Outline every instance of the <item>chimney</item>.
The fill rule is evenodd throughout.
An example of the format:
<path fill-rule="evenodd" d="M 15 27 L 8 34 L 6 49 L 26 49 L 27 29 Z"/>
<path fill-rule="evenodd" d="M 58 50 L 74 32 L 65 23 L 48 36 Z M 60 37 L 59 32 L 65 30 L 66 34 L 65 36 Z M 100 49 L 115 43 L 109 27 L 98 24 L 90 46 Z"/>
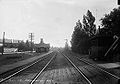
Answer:
<path fill-rule="evenodd" d="M 43 44 L 44 42 L 43 43 L 43 38 L 41 38 L 41 41 L 39 42 Z"/>

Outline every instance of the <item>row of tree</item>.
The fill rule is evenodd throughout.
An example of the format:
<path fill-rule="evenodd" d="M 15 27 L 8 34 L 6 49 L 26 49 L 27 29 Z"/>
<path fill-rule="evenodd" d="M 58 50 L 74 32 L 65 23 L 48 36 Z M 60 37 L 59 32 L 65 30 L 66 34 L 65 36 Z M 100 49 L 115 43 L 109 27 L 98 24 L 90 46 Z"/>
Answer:
<path fill-rule="evenodd" d="M 102 18 L 101 19 L 101 24 L 103 28 L 102 29 L 102 33 L 106 33 L 107 34 L 120 36 L 120 7 L 116 8 L 115 8 L 108 14 L 104 14 L 106 15 Z"/>
<path fill-rule="evenodd" d="M 35 45 L 27 40 L 25 41 L 27 42 L 23 42 L 23 41 L 18 44 L 18 51 L 32 51 L 34 46 Z"/>
<path fill-rule="evenodd" d="M 108 36 L 112 36 L 117 35 L 119 38 L 120 34 L 120 7 L 116 8 L 114 8 L 109 14 L 105 14 L 105 16 L 101 18 L 101 24 L 102 28 L 100 28 L 96 29 L 96 25 L 94 24 L 95 20 L 95 18 L 92 13 L 91 11 L 90 13 L 89 9 L 86 14 L 87 15 L 83 15 L 83 19 L 81 23 L 79 19 L 78 22 L 76 22 L 72 36 L 71 43 L 71 47 L 72 51 L 77 52 L 75 53 L 80 53 L 85 54 L 83 53 L 88 53 L 89 48 L 91 47 L 91 43 L 89 39 L 96 36 L 97 35 L 106 36 L 110 35 Z M 96 31 L 100 30 L 99 31 L 99 32 Z"/>

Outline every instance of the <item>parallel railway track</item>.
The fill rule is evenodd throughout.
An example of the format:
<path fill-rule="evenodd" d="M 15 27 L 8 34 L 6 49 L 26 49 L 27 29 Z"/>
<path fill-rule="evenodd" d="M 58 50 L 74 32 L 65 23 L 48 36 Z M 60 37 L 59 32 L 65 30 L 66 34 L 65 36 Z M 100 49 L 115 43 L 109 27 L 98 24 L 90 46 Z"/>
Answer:
<path fill-rule="evenodd" d="M 52 56 L 47 60 L 47 59 L 47 58 L 42 61 L 44 62 L 39 64 L 38 63 L 38 62 L 32 65 L 27 68 L 27 66 L 23 71 L 23 69 L 7 77 L 6 77 L 0 81 L 0 83 L 7 84 L 5 83 L 14 84 L 18 83 L 16 82 L 11 82 L 9 81 L 14 80 L 20 78 L 25 76 L 23 75 L 27 75 L 31 73 L 30 72 L 34 73 L 34 69 L 35 70 L 38 69 L 33 67 L 33 66 L 38 67 L 42 65 L 43 64 L 44 67 L 40 68 L 39 68 L 37 72 L 35 72 L 35 74 L 32 74 L 32 78 L 29 79 L 29 76 L 28 79 L 27 83 L 25 82 L 22 84 L 40 84 L 38 83 L 43 84 L 56 84 L 61 83 L 59 84 L 63 83 L 63 81 L 65 82 L 67 78 L 68 83 L 70 81 L 71 81 L 72 83 L 77 82 L 78 83 L 83 82 L 85 84 L 90 84 L 92 83 L 88 82 L 88 79 L 87 81 L 82 73 L 80 74 L 79 75 L 77 74 L 81 72 L 80 71 L 76 69 L 78 69 L 74 64 L 73 65 L 69 59 L 68 61 L 68 58 L 63 56 L 60 54 L 54 54 L 56 55 Z M 58 59 L 62 59 L 64 60 L 63 63 L 57 62 L 61 60 Z M 53 81 L 53 83 L 51 82 L 52 83 L 47 83 L 48 81 L 48 79 L 52 81 Z M 48 62 L 44 64 L 44 63 L 46 59 L 47 61 Z M 72 78 L 72 80 L 69 80 Z M 81 78 L 81 81 L 78 81 L 80 80 Z M 49 78 L 52 77 L 51 79 Z M 8 80 L 9 79 L 11 80 Z M 72 82 L 73 81 L 75 81 L 73 82 Z M 41 82 L 43 83 L 40 83 Z"/>
<path fill-rule="evenodd" d="M 44 56 L 43 57 L 35 61 L 35 62 L 32 63 L 27 65 L 28 65 L 22 68 L 20 70 L 11 73 L 10 75 L 9 72 L 11 72 L 11 70 L 6 72 L 7 72 L 0 75 L 3 75 L 3 76 L 1 76 L 1 78 L 0 78 L 1 80 L 0 80 L 0 83 L 3 83 L 9 79 L 19 74 L 19 73 L 22 73 L 24 71 L 36 65 L 37 63 L 39 63 L 40 61 L 43 61 L 47 56 Z M 53 57 L 56 55 L 56 53 L 53 54 L 53 52 L 52 53 L 50 53 L 50 55 L 53 54 Z M 9 75 L 6 75 L 6 74 L 9 74 Z M 53 58 L 50 58 L 53 59 Z M 5 74 L 5 77 L 4 77 Z M 50 57 L 50 56 L 49 56 Z M 48 65 L 48 64 L 47 64 Z"/>
<path fill-rule="evenodd" d="M 6 77 L 0 80 L 0 83 L 4 84 L 8 83 L 9 84 L 14 84 L 19 83 L 17 82 L 9 82 L 12 80 L 21 79 L 22 81 L 19 82 L 21 84 L 74 84 L 72 83 L 79 84 L 112 84 L 119 84 L 117 80 L 120 78 L 108 72 L 97 66 L 92 64 L 85 60 L 75 57 L 66 55 L 63 51 L 62 53 L 60 50 L 51 55 L 47 56 L 44 59 L 37 61 L 30 65 Z M 23 81 L 22 78 L 24 78 L 27 77 L 27 82 L 21 82 Z M 107 81 L 109 82 L 106 82 Z"/>
<path fill-rule="evenodd" d="M 39 82 L 34 80 L 35 81 L 31 83 L 31 84 L 35 83 L 33 84 L 75 84 L 73 83 L 78 84 L 93 84 L 89 82 L 91 81 L 85 79 L 84 75 L 81 73 L 79 72 L 81 71 L 77 70 L 78 68 L 71 62 L 69 58 L 66 57 L 60 53 L 59 52 L 58 50 L 59 55 L 58 53 L 58 56 L 56 56 L 55 60 L 52 61 L 50 65 L 50 67 L 49 65 L 45 74 L 43 74 L 45 75 L 41 74 L 42 76 L 40 76 L 40 74 L 36 77 L 36 80 L 43 80 Z M 59 60 L 63 59 L 62 60 L 62 61 Z"/>

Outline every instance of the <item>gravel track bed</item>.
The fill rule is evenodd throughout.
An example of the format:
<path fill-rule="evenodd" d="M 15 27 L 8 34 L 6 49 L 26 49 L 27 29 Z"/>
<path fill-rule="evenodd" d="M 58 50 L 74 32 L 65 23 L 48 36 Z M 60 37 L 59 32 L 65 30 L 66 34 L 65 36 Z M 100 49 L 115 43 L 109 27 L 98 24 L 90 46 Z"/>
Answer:
<path fill-rule="evenodd" d="M 20 61 L 33 57 L 38 56 L 43 54 L 45 53 L 15 53 L 11 54 L 8 54 L 0 55 L 0 66 L 11 64 L 15 63 L 19 61 Z"/>

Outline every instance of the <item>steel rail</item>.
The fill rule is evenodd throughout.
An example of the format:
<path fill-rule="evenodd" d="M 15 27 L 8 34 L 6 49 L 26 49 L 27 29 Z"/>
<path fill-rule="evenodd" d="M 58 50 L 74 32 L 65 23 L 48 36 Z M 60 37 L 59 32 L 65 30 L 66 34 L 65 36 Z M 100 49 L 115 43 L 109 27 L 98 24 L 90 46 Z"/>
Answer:
<path fill-rule="evenodd" d="M 32 80 L 30 83 L 30 84 L 34 84 L 34 83 L 37 79 L 47 67 L 52 61 L 55 57 L 57 54 L 55 54 L 44 67 Z"/>
<path fill-rule="evenodd" d="M 117 75 L 112 74 L 109 72 L 101 68 L 101 67 L 95 64 L 94 65 L 92 63 L 88 62 L 87 60 L 80 58 L 76 56 L 73 56 L 82 61 L 85 63 L 97 69 L 101 70 L 102 71 L 110 75 L 113 77 L 120 80 L 120 77 L 116 76 Z M 95 65 L 95 66 L 94 66 Z"/>
<path fill-rule="evenodd" d="M 85 60 L 79 58 L 75 56 L 75 57 L 81 61 L 84 61 L 82 62 L 86 63 L 91 66 L 104 72 L 117 79 L 119 80 L 117 81 L 120 81 L 120 77 L 117 76 L 103 69 L 99 66 L 95 64 L 95 66 L 89 62 Z"/>
<path fill-rule="evenodd" d="M 69 57 L 65 56 L 64 54 L 59 51 L 61 53 L 72 65 L 84 78 L 89 84 L 93 84 L 92 83 L 88 78 L 82 71 L 83 70 L 81 70 L 71 61 Z"/>
<path fill-rule="evenodd" d="M 47 55 L 44 56 L 42 57 L 38 60 L 31 64 L 25 67 L 14 73 L 0 80 L 0 84 L 1 83 L 11 78 L 21 72 L 29 68 L 37 63 L 41 60 L 43 60 L 41 58 L 45 57 Z M 52 51 L 51 53 L 47 54 L 48 55 L 52 53 L 53 53 Z"/>

